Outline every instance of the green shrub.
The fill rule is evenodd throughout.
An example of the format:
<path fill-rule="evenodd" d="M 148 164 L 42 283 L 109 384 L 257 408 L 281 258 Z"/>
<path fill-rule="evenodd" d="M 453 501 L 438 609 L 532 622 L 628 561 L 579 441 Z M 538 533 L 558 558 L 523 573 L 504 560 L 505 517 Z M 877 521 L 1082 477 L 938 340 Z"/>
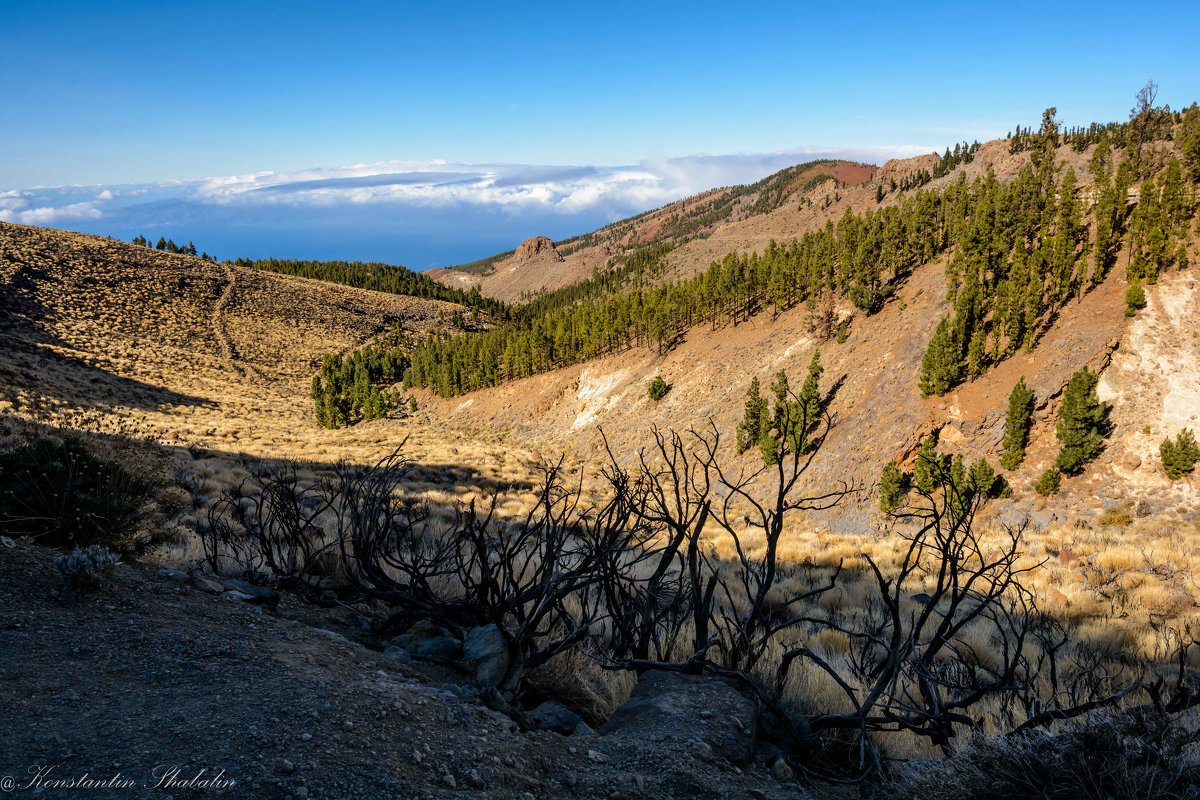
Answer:
<path fill-rule="evenodd" d="M 143 530 L 146 508 L 155 495 L 156 484 L 115 461 L 99 458 L 77 437 L 69 436 L 60 440 L 44 437 L 13 451 L 0 454 L 0 528 L 10 535 L 27 536 L 46 546 L 68 549 L 102 545 L 117 553 L 126 555 L 143 552 L 153 541 Z"/>
<path fill-rule="evenodd" d="M 670 391 L 671 387 L 660 375 L 656 375 L 654 379 L 648 384 L 648 394 L 651 400 L 656 402 L 661 400 Z"/>
<path fill-rule="evenodd" d="M 1125 294 L 1126 307 L 1125 314 L 1127 317 L 1131 317 L 1146 306 L 1147 302 L 1146 296 L 1143 288 L 1139 282 L 1135 280 L 1129 284 Z"/>
<path fill-rule="evenodd" d="M 1160 446 L 1160 453 L 1166 474 L 1172 480 L 1178 480 L 1193 472 L 1197 462 L 1200 458 L 1200 449 L 1190 429 L 1185 429 L 1177 435 L 1175 441 L 1168 438 L 1164 439 Z"/>
<path fill-rule="evenodd" d="M 69 583 L 79 586 L 96 587 L 104 583 L 120 561 L 119 557 L 102 545 L 92 545 L 84 549 L 76 548 L 70 553 L 59 556 L 54 559 L 55 566 Z"/>
<path fill-rule="evenodd" d="M 1034 488 L 1037 493 L 1043 496 L 1049 496 L 1055 494 L 1059 491 L 1061 483 L 1061 474 L 1057 468 L 1052 467 L 1043 473 L 1035 484 Z"/>
<path fill-rule="evenodd" d="M 879 481 L 879 501 L 880 509 L 885 513 L 892 513 L 903 504 L 910 489 L 911 476 L 898 468 L 894 462 L 889 462 L 882 470 Z"/>

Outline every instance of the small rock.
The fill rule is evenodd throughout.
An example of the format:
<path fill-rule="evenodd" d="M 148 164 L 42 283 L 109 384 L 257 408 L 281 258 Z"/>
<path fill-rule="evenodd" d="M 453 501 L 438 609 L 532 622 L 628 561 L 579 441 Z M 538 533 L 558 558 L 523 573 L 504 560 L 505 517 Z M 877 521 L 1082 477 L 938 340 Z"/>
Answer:
<path fill-rule="evenodd" d="M 427 637 L 409 634 L 394 637 L 389 644 L 404 649 L 413 657 L 418 659 L 438 661 L 454 661 L 462 654 L 462 644 L 455 638 L 443 635 Z"/>
<path fill-rule="evenodd" d="M 214 594 L 220 594 L 225 591 L 225 587 L 223 583 L 204 575 L 193 575 L 191 579 L 194 587 L 207 593 Z"/>
<path fill-rule="evenodd" d="M 279 592 L 271 588 L 256 585 L 245 581 L 231 579 L 224 582 L 227 588 L 251 596 L 250 602 L 272 606 L 278 605 L 280 598 Z"/>
<path fill-rule="evenodd" d="M 443 783 L 447 788 L 452 789 L 457 789 L 457 782 L 452 774 L 447 773 L 443 777 Z"/>
<path fill-rule="evenodd" d="M 255 596 L 235 590 L 230 590 L 223 592 L 222 597 L 231 600 L 236 600 L 246 602 L 252 602 L 256 600 Z"/>
<path fill-rule="evenodd" d="M 591 735 L 595 733 L 594 729 L 584 721 L 581 720 L 572 732 L 572 735 L 581 736 Z"/>
<path fill-rule="evenodd" d="M 539 705 L 530 712 L 529 716 L 536 729 L 550 731 L 566 735 L 572 734 L 580 724 L 584 724 L 580 715 L 562 703 L 555 701 L 548 701 Z"/>
<path fill-rule="evenodd" d="M 309 790 L 304 786 L 298 786 L 293 791 L 294 795 L 299 798 L 307 798 L 309 795 Z"/>
<path fill-rule="evenodd" d="M 795 775 L 793 769 L 789 766 L 784 758 L 781 757 L 776 759 L 772 766 L 772 774 L 777 781 L 785 782 L 794 779 Z"/>
<path fill-rule="evenodd" d="M 350 720 L 344 720 L 342 724 L 342 728 L 344 732 L 350 732 L 354 730 L 355 726 L 354 722 Z"/>
<path fill-rule="evenodd" d="M 495 685 L 503 679 L 508 670 L 511 656 L 507 642 L 497 625 L 491 624 L 470 629 L 465 636 L 462 647 L 464 660 L 474 668 L 476 681 L 481 685 L 490 686 Z"/>
<path fill-rule="evenodd" d="M 1069 605 L 1069 598 L 1065 594 L 1055 587 L 1052 586 L 1047 588 L 1046 595 L 1047 599 L 1054 605 L 1059 606 L 1065 606 Z"/>
<path fill-rule="evenodd" d="M 596 750 L 589 750 L 587 755 L 589 760 L 593 762 L 602 764 L 609 763 L 611 759 L 608 755 Z"/>
<path fill-rule="evenodd" d="M 1133 471 L 1137 470 L 1143 463 L 1141 458 L 1134 453 L 1127 453 L 1122 460 L 1122 466 L 1128 470 Z"/>
<path fill-rule="evenodd" d="M 403 648 L 393 645 L 389 645 L 383 650 L 384 655 L 401 662 L 407 662 L 412 660 L 411 654 Z"/>
<path fill-rule="evenodd" d="M 691 754 L 699 760 L 706 762 L 712 761 L 713 757 L 713 747 L 706 742 L 701 740 L 692 743 L 689 749 Z"/>
<path fill-rule="evenodd" d="M 295 766 L 290 760 L 284 759 L 280 762 L 280 771 L 285 774 L 293 774 L 295 770 Z"/>
<path fill-rule="evenodd" d="M 473 769 L 466 774 L 466 781 L 469 786 L 474 789 L 482 789 L 486 788 L 487 784 L 486 782 L 477 770 Z"/>
<path fill-rule="evenodd" d="M 303 742 L 307 742 L 311 741 L 313 737 L 311 733 L 303 732 L 298 739 Z"/>
<path fill-rule="evenodd" d="M 315 628 L 311 631 L 317 635 L 341 644 L 350 644 L 349 640 L 345 638 L 342 634 L 323 628 Z"/>
<path fill-rule="evenodd" d="M 182 584 L 186 583 L 190 580 L 190 576 L 185 572 L 176 569 L 168 568 L 163 568 L 158 571 L 159 576 L 176 583 Z"/>

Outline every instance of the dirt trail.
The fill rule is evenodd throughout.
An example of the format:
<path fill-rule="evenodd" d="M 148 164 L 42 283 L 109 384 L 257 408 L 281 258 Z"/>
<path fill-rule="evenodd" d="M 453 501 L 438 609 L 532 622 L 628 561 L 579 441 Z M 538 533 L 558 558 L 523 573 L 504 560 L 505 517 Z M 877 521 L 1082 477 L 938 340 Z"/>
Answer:
<path fill-rule="evenodd" d="M 253 365 L 239 359 L 236 347 L 225 328 L 224 310 L 230 305 L 237 283 L 237 272 L 231 265 L 222 265 L 227 280 L 225 287 L 215 303 L 209 319 L 223 359 L 237 374 L 263 385 L 268 383 L 266 376 Z"/>

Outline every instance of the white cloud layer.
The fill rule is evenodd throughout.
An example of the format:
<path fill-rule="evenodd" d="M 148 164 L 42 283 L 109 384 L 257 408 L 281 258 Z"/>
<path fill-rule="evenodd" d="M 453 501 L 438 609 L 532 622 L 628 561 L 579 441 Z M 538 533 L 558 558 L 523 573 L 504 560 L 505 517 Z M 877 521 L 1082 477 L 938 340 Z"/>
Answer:
<path fill-rule="evenodd" d="M 330 207 L 399 206 L 435 209 L 466 205 L 503 211 L 572 215 L 595 212 L 613 218 L 645 210 L 718 186 L 750 182 L 790 165 L 819 158 L 839 158 L 876 163 L 930 152 L 932 148 L 916 146 L 889 146 L 843 150 L 808 148 L 779 153 L 681 157 L 644 161 L 636 165 L 609 167 L 455 163 L 444 161 L 395 161 L 283 172 L 262 172 L 194 181 L 122 186 L 38 188 L 0 192 L 0 220 L 46 225 L 71 221 L 130 218 L 152 222 L 155 214 L 184 205 L 231 208 L 253 215 L 255 208 L 277 212 L 289 207 L 326 208 Z"/>

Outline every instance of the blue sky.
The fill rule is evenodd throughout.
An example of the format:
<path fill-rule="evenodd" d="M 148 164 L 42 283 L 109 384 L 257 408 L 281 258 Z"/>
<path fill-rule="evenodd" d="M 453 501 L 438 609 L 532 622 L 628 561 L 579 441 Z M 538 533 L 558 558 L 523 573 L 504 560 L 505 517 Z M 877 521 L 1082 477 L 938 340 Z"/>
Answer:
<path fill-rule="evenodd" d="M 754 179 L 787 158 L 827 152 L 879 160 L 968 139 L 1002 136 L 1016 124 L 1036 124 L 1042 108 L 1054 104 L 1066 124 L 1124 118 L 1138 86 L 1151 77 L 1161 84 L 1160 101 L 1178 107 L 1200 98 L 1200 3 L 1145 3 L 1135 11 L 1116 3 L 877 5 L 845 3 L 433 3 L 69 2 L 0 3 L 0 193 L 0 218 L 124 234 L 133 229 L 207 241 L 221 255 L 281 253 L 387 258 L 423 266 L 483 255 L 536 232 L 561 236 L 719 182 Z M 375 175 L 463 172 L 535 184 L 515 206 L 493 196 L 364 192 L 351 198 L 325 196 L 324 238 L 305 240 L 317 216 L 312 204 L 284 203 L 255 176 L 273 172 L 271 183 L 354 178 L 360 190 Z M 213 209 L 212 178 L 275 196 L 256 211 Z M 530 166 L 594 167 L 602 178 L 559 171 L 546 191 Z M 636 192 L 616 176 L 626 166 L 652 174 Z M 97 187 L 95 192 L 38 189 L 64 185 Z M 197 216 L 195 207 L 202 188 L 208 208 Z M 734 156 L 719 165 L 695 155 Z M 408 229 L 428 234 L 420 245 Z M 117 202 L 96 200 L 106 190 Z"/>

